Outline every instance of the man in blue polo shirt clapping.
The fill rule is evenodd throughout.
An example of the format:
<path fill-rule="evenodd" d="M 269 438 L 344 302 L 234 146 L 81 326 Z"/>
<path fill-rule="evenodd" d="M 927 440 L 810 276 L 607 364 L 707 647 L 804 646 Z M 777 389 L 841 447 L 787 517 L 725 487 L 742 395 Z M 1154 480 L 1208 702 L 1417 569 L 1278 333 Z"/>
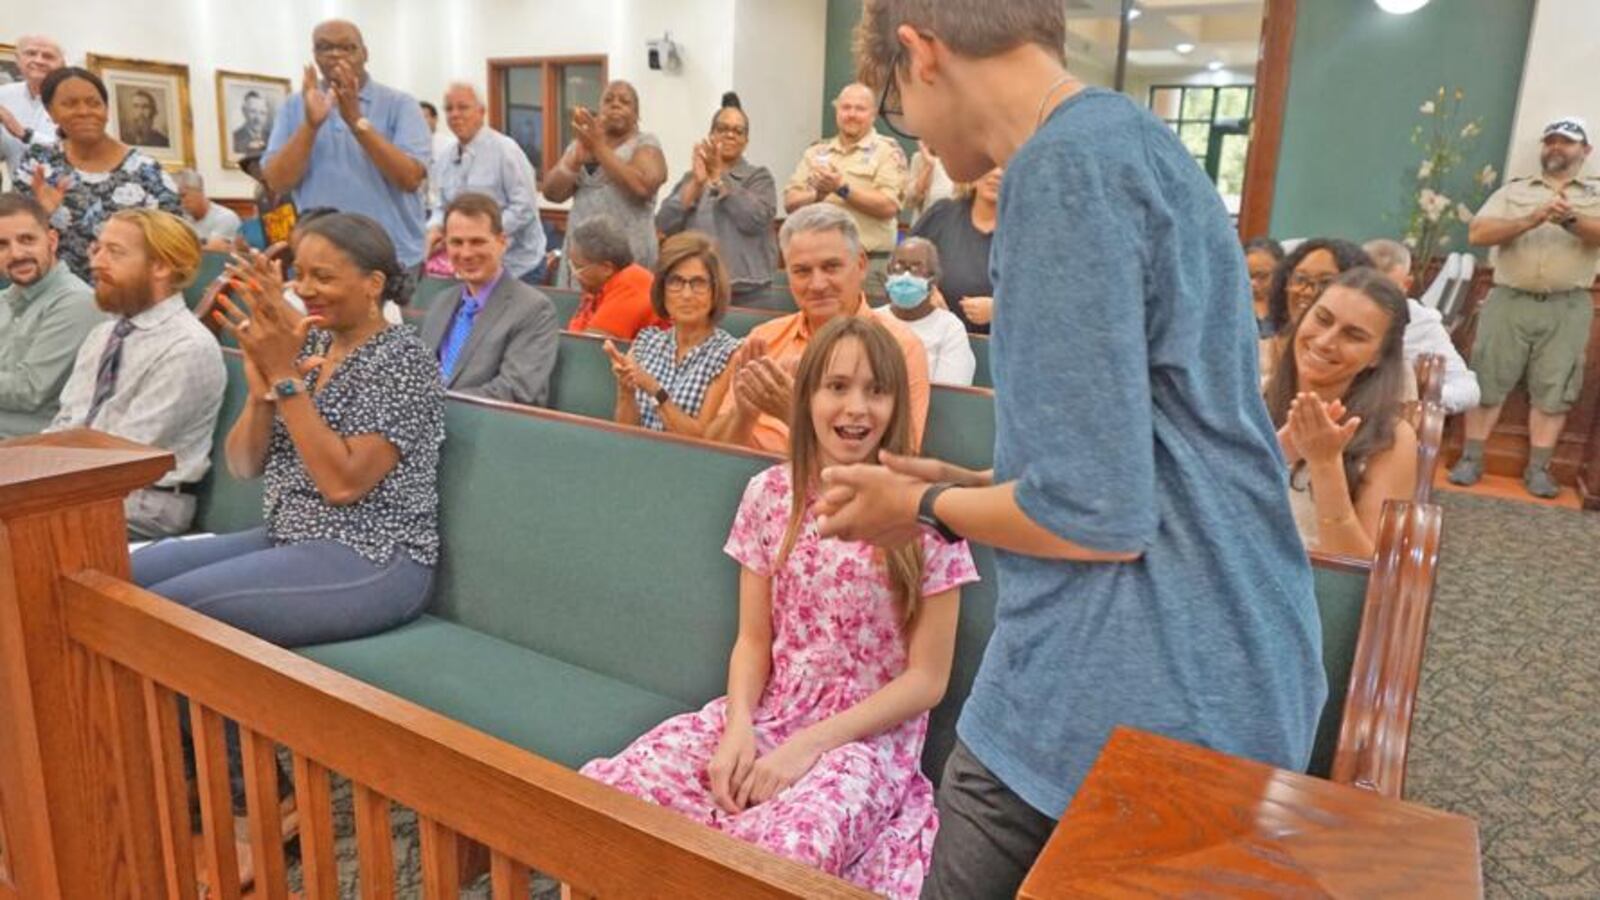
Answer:
<path fill-rule="evenodd" d="M 402 264 L 417 265 L 424 256 L 424 212 L 418 190 L 425 179 L 431 151 L 431 138 L 415 98 L 371 80 L 366 70 L 368 55 L 360 30 L 350 21 L 328 20 L 313 29 L 314 66 L 305 67 L 302 92 L 286 100 L 274 124 L 264 159 L 264 175 L 273 192 L 291 192 L 297 208 L 328 207 L 372 217 L 384 227 L 394 242 Z"/>

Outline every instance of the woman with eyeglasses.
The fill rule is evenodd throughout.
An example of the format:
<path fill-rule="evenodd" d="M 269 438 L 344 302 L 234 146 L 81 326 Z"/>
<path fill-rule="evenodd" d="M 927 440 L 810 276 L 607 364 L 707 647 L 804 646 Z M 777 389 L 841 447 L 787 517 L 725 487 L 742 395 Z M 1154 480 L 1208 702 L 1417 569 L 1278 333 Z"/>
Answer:
<path fill-rule="evenodd" d="M 1342 273 L 1358 267 L 1371 266 L 1371 260 L 1358 244 L 1337 238 L 1312 238 L 1299 243 L 1276 268 L 1268 295 L 1265 324 L 1257 327 L 1272 335 L 1261 344 L 1261 376 L 1263 387 L 1271 379 L 1277 361 L 1282 357 L 1287 337 L 1300 317 L 1315 303 L 1325 289 Z"/>
<path fill-rule="evenodd" d="M 655 218 L 658 229 L 668 237 L 690 230 L 713 236 L 726 260 L 733 298 L 735 302 L 769 288 L 778 262 L 772 226 L 777 204 L 775 180 L 768 168 L 752 165 L 743 157 L 749 141 L 749 121 L 736 94 L 728 91 L 712 121 L 709 136 L 696 144 L 692 155 L 693 165 L 663 202 Z"/>
<path fill-rule="evenodd" d="M 650 299 L 656 315 L 670 322 L 670 327 L 640 331 L 629 353 L 624 356 L 609 340 L 605 345 L 617 383 L 616 422 L 700 438 L 723 403 L 734 370 L 728 365 L 740 342 L 717 326 L 730 302 L 730 277 L 714 242 L 707 234 L 691 231 L 672 236 L 663 243 Z"/>

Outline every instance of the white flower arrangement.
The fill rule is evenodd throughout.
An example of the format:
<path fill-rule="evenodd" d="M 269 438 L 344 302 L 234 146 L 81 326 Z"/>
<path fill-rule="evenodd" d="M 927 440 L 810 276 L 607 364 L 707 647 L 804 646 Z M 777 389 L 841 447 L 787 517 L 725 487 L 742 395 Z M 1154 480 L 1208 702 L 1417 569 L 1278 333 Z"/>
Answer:
<path fill-rule="evenodd" d="M 1413 251 L 1414 276 L 1421 282 L 1434 256 L 1454 241 L 1454 233 L 1473 219 L 1473 213 L 1500 178 L 1493 165 L 1486 165 L 1466 180 L 1454 176 L 1471 144 L 1484 133 L 1480 119 L 1463 120 L 1464 91 L 1441 87 L 1418 107 L 1425 120 L 1412 131 L 1412 142 L 1422 151 L 1423 157 L 1416 170 L 1416 185 L 1406 198 L 1407 220 L 1402 242 Z"/>

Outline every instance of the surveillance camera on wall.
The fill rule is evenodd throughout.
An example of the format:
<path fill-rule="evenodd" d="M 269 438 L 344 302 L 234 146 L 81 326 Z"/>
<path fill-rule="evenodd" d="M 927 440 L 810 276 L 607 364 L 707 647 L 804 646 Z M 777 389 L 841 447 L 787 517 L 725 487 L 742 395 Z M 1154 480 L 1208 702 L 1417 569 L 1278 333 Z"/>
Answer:
<path fill-rule="evenodd" d="M 650 70 L 661 71 L 677 72 L 681 67 L 681 62 L 678 45 L 672 40 L 668 31 L 662 39 L 647 41 L 647 62 Z"/>

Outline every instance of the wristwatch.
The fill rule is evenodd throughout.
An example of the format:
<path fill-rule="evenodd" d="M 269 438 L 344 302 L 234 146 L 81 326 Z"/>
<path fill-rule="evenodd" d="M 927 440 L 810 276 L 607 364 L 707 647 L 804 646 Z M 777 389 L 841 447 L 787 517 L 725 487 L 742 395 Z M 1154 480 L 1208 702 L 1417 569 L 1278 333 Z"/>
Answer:
<path fill-rule="evenodd" d="M 664 387 L 660 387 L 654 394 L 654 398 L 658 405 L 664 405 L 670 401 L 670 397 L 667 391 Z"/>
<path fill-rule="evenodd" d="M 842 199 L 848 199 L 851 192 L 850 184 L 842 184 L 837 188 L 836 188 L 834 193 Z"/>
<path fill-rule="evenodd" d="M 957 543 L 963 539 L 950 529 L 934 511 L 936 500 L 945 491 L 957 485 L 950 482 L 941 482 L 931 486 L 924 491 L 918 506 L 917 521 L 933 530 L 945 543 Z"/>
<path fill-rule="evenodd" d="M 274 399 L 280 400 L 287 399 L 302 393 L 303 386 L 299 378 L 284 378 L 272 384 L 272 391 Z"/>
<path fill-rule="evenodd" d="M 355 130 L 359 132 L 370 132 L 372 129 L 372 123 L 365 117 L 359 117 L 355 124 Z"/>
<path fill-rule="evenodd" d="M 35 133 L 32 127 L 24 129 L 20 137 L 20 141 L 25 144 L 31 144 Z"/>

